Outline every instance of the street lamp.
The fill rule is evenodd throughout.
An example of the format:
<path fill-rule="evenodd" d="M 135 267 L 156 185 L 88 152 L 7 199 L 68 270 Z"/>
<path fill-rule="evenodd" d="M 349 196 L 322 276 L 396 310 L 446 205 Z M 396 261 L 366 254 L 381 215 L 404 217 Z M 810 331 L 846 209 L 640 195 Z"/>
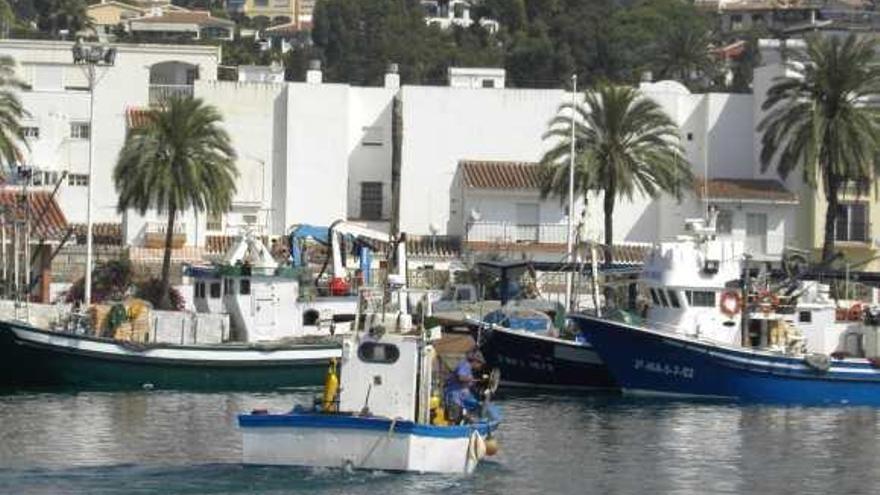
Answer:
<path fill-rule="evenodd" d="M 107 71 L 99 75 L 98 67 L 109 67 L 115 64 L 116 49 L 106 46 L 97 45 L 89 46 L 84 44 L 79 38 L 72 47 L 73 64 L 83 66 L 88 81 L 90 97 L 89 102 L 89 130 L 88 134 L 89 146 L 87 197 L 86 259 L 84 291 L 84 307 L 91 303 L 92 268 L 92 253 L 93 249 L 92 235 L 93 221 L 92 217 L 93 203 L 93 175 L 94 145 L 93 141 L 94 95 L 96 86 Z"/>

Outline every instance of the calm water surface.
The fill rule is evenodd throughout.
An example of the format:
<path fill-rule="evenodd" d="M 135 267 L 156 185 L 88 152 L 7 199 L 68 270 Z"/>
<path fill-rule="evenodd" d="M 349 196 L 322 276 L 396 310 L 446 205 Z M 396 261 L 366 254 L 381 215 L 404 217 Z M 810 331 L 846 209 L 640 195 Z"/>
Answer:
<path fill-rule="evenodd" d="M 240 464 L 240 437 L 235 425 L 235 414 L 258 406 L 283 411 L 295 402 L 310 402 L 312 393 L 246 394 L 201 394 L 160 392 L 0 394 L 0 493 L 131 493 L 234 493 L 409 494 L 413 493 L 504 494 L 655 494 L 743 493 L 748 494 L 838 494 L 880 493 L 880 409 L 785 408 L 638 400 L 608 396 L 508 395 L 498 400 L 505 413 L 499 456 L 481 465 L 473 477 L 394 474 L 317 469 L 245 467 Z"/>

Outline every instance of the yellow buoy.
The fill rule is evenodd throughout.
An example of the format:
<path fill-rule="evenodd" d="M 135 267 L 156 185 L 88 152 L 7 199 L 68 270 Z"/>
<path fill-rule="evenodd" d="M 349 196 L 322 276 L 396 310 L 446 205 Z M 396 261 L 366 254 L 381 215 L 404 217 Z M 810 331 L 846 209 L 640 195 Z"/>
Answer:
<path fill-rule="evenodd" d="M 442 406 L 440 398 L 437 396 L 432 396 L 430 400 L 431 421 L 433 425 L 440 426 L 446 426 L 449 424 L 445 416 L 445 412 Z"/>
<path fill-rule="evenodd" d="M 325 378 L 323 399 L 322 408 L 323 412 L 334 412 L 336 409 L 336 397 L 339 385 L 339 379 L 336 372 L 336 358 L 330 360 L 330 364 Z"/>

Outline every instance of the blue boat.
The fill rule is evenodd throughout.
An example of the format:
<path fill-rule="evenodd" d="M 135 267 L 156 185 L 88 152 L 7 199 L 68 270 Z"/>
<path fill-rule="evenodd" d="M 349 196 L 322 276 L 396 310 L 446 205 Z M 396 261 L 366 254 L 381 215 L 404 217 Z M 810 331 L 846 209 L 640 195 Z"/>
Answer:
<path fill-rule="evenodd" d="M 857 358 L 834 359 L 821 354 L 805 354 L 796 356 L 707 342 L 694 338 L 581 315 L 572 317 L 578 324 L 591 329 L 591 341 L 625 394 L 658 395 L 715 399 L 727 399 L 751 402 L 811 405 L 855 405 L 880 406 L 880 372 L 873 359 Z"/>

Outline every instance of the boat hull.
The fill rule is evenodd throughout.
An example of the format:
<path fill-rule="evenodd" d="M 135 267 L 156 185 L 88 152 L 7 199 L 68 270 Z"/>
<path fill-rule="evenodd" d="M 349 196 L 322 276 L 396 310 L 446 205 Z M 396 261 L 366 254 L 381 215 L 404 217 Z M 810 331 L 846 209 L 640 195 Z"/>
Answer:
<path fill-rule="evenodd" d="M 265 390 L 291 387 L 316 386 L 321 384 L 330 359 L 341 355 L 340 347 L 332 345 L 302 345 L 267 347 L 232 345 L 179 346 L 171 345 L 155 345 L 147 346 L 127 345 L 111 340 L 42 330 L 20 322 L 0 321 L 0 385 L 9 388 L 34 387 L 68 387 L 80 389 L 122 389 Z"/>
<path fill-rule="evenodd" d="M 503 384 L 509 386 L 573 389 L 615 389 L 616 385 L 609 371 L 591 344 L 577 342 L 540 335 L 526 331 L 494 326 L 490 329 L 482 329 L 483 335 L 479 338 L 482 342 L 480 347 L 489 365 L 500 370 Z"/>
<path fill-rule="evenodd" d="M 472 444 L 475 434 L 485 438 L 493 427 L 488 422 L 470 426 L 448 426 L 444 427 L 416 424 L 410 421 L 395 421 L 385 418 L 314 414 L 293 413 L 279 415 L 253 414 L 239 415 L 239 425 L 242 432 L 243 463 L 257 465 L 278 465 L 460 474 L 469 474 L 476 468 L 479 458 Z"/>
<path fill-rule="evenodd" d="M 863 359 L 832 360 L 828 371 L 820 371 L 810 366 L 801 358 L 708 343 L 689 338 L 640 328 L 617 322 L 600 320 L 587 316 L 578 316 L 592 328 L 590 339 L 624 392 L 639 395 L 657 395 L 736 400 L 747 402 L 811 405 L 859 405 L 880 406 L 880 371 Z"/>

